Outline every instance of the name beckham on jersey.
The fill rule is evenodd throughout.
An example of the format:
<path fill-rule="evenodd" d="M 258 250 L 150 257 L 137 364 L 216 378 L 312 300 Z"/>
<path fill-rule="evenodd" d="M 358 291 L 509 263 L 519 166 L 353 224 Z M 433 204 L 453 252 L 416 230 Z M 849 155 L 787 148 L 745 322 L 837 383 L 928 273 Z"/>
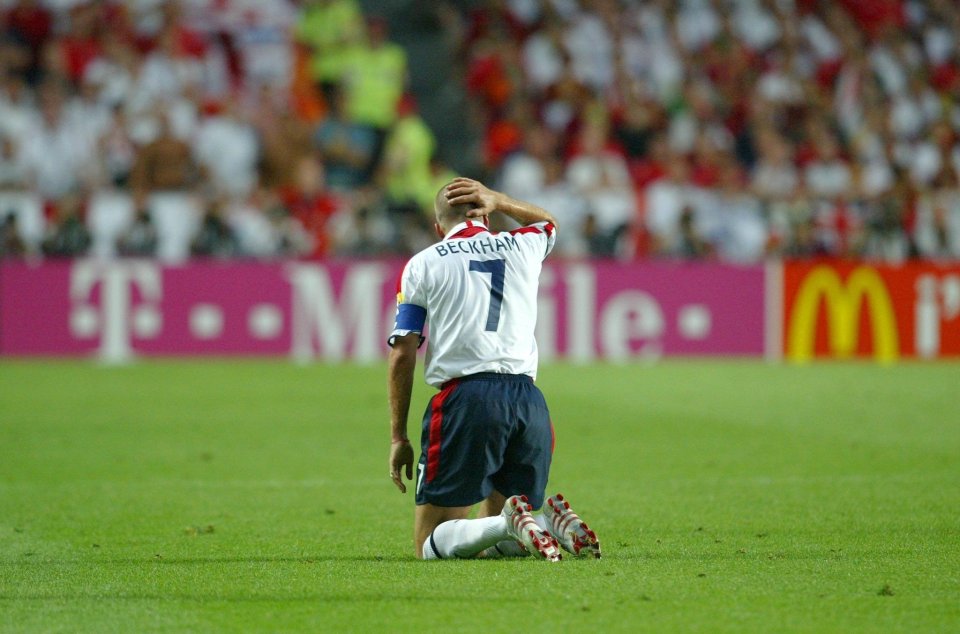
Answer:
<path fill-rule="evenodd" d="M 519 250 L 519 245 L 516 237 L 510 234 L 502 235 L 498 234 L 493 236 L 481 239 L 465 240 L 449 240 L 433 246 L 441 257 L 456 253 L 481 255 L 489 253 L 494 253 L 504 250 Z"/>

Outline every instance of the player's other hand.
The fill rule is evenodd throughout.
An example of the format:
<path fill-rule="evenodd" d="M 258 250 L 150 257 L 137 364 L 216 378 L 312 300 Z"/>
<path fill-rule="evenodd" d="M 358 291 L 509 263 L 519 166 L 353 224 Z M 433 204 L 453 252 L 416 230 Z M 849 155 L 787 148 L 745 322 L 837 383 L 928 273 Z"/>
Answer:
<path fill-rule="evenodd" d="M 468 204 L 475 207 L 465 214 L 470 218 L 483 218 L 496 211 L 497 207 L 499 194 L 475 180 L 463 177 L 459 177 L 453 180 L 447 187 L 445 195 L 447 200 L 450 204 Z"/>
<path fill-rule="evenodd" d="M 405 475 L 407 480 L 412 480 L 413 476 L 413 470 L 414 454 L 412 446 L 409 441 L 398 441 L 391 443 L 390 456 L 390 476 L 394 483 L 402 493 L 406 493 L 406 486 L 401 477 L 401 470 L 405 470 Z"/>

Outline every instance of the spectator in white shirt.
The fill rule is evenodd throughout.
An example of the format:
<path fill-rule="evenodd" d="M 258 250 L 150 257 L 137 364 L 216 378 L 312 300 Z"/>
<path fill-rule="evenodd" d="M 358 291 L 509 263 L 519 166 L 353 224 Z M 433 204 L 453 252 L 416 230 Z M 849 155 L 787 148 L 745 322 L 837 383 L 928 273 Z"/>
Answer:
<path fill-rule="evenodd" d="M 544 27 L 527 38 L 523 45 L 521 53 L 521 61 L 527 84 L 535 93 L 540 93 L 559 80 L 563 72 L 564 65 L 563 58 L 565 54 L 563 39 L 563 25 L 555 17 L 548 17 Z"/>
<path fill-rule="evenodd" d="M 603 17 L 609 10 L 610 0 L 597 0 L 595 4 L 600 11 L 596 12 L 582 11 L 567 30 L 564 37 L 565 46 L 572 59 L 574 75 L 582 82 L 598 92 L 608 88 L 613 80 L 613 38 Z"/>
<path fill-rule="evenodd" d="M 567 167 L 567 179 L 586 201 L 595 220 L 598 233 L 603 236 L 615 247 L 616 240 L 635 219 L 637 211 L 637 203 L 627 165 L 623 156 L 607 147 L 607 128 L 605 123 L 590 122 L 586 125 L 580 135 L 580 153 L 571 159 Z"/>
<path fill-rule="evenodd" d="M 742 42 L 751 50 L 759 52 L 764 51 L 775 45 L 781 37 L 781 28 L 776 18 L 762 0 L 741 0 L 733 4 L 732 25 L 733 31 Z"/>
<path fill-rule="evenodd" d="M 35 114 L 35 107 L 32 94 L 23 78 L 13 73 L 8 73 L 0 79 L 0 132 L 15 138 L 21 137 L 32 124 Z"/>
<path fill-rule="evenodd" d="M 839 145 L 832 133 L 824 132 L 817 137 L 814 141 L 815 158 L 806 167 L 804 171 L 804 184 L 811 194 L 826 199 L 832 199 L 849 195 L 852 188 L 852 175 L 848 163 L 841 158 Z"/>
<path fill-rule="evenodd" d="M 546 177 L 544 163 L 556 150 L 555 133 L 542 126 L 536 125 L 526 130 L 523 139 L 523 146 L 521 150 L 510 155 L 504 162 L 501 170 L 500 181 L 500 188 L 511 197 L 523 199 L 528 199 L 533 196 L 544 186 Z"/>
<path fill-rule="evenodd" d="M 679 237 L 677 230 L 680 225 L 680 219 L 684 209 L 692 205 L 693 199 L 693 187 L 690 181 L 690 169 L 686 159 L 678 156 L 667 162 L 667 176 L 651 184 L 646 191 L 646 212 L 644 217 L 646 228 L 649 232 L 653 241 L 652 249 L 656 253 L 668 253 L 675 252 Z"/>
<path fill-rule="evenodd" d="M 187 90 L 201 86 L 204 78 L 204 68 L 199 60 L 186 54 L 180 48 L 177 42 L 176 33 L 172 28 L 167 28 L 160 36 L 157 47 L 145 59 L 136 78 L 137 88 L 150 103 L 172 100 Z"/>
<path fill-rule="evenodd" d="M 65 115 L 64 97 L 61 88 L 53 84 L 46 84 L 40 91 L 40 113 L 23 137 L 20 148 L 23 164 L 38 193 L 45 199 L 58 199 L 78 189 L 83 181 L 85 167 L 89 166 L 93 148 L 87 135 L 73 125 Z"/>
<path fill-rule="evenodd" d="M 220 112 L 209 117 L 200 123 L 196 136 L 193 140 L 193 152 L 198 162 L 210 176 L 214 185 L 218 191 L 236 196 L 245 197 L 252 191 L 257 182 L 257 174 L 256 170 L 259 153 L 259 143 L 253 126 L 240 115 L 236 102 L 228 99 Z"/>
<path fill-rule="evenodd" d="M 231 0 L 226 10 L 217 12 L 222 28 L 231 34 L 240 56 L 245 80 L 249 86 L 269 85 L 282 87 L 289 86 L 293 73 L 293 50 L 287 37 L 296 20 L 296 10 L 289 0 L 273 0 L 266 2 L 259 0 Z"/>
<path fill-rule="evenodd" d="M 718 255 L 725 261 L 744 263 L 753 263 L 759 261 L 764 255 L 767 244 L 768 229 L 762 215 L 759 203 L 743 186 L 743 177 L 738 167 L 732 162 L 724 166 L 721 170 L 719 190 L 713 195 L 710 212 L 715 213 L 715 218 L 699 223 L 701 234 L 707 237 L 715 245 Z M 698 218 L 708 209 L 702 208 Z"/>
<path fill-rule="evenodd" d="M 913 237 L 919 252 L 922 256 L 937 259 L 953 259 L 960 258 L 960 183 L 954 170 L 947 168 L 941 171 L 934 180 L 932 187 L 918 200 L 916 226 Z"/>
<path fill-rule="evenodd" d="M 691 52 L 699 51 L 714 40 L 719 34 L 721 30 L 721 20 L 710 0 L 682 0 L 676 19 L 676 27 L 680 42 L 684 49 Z"/>
<path fill-rule="evenodd" d="M 565 177 L 563 161 L 554 156 L 545 158 L 542 165 L 544 174 L 542 186 L 537 190 L 532 192 L 529 201 L 542 208 L 551 210 L 558 222 L 567 229 L 557 234 L 556 253 L 566 257 L 582 257 L 588 255 L 588 246 L 584 238 L 583 229 L 588 211 L 587 202 Z"/>
<path fill-rule="evenodd" d="M 767 202 L 789 198 L 799 185 L 799 175 L 793 160 L 792 149 L 788 142 L 771 129 L 765 129 L 758 134 L 757 148 L 759 152 L 759 158 L 752 175 L 752 189 L 759 198 Z"/>
<path fill-rule="evenodd" d="M 101 54 L 88 64 L 82 81 L 99 86 L 98 96 L 109 108 L 121 103 L 126 107 L 127 100 L 131 98 L 134 85 L 134 77 L 140 62 L 138 53 L 123 38 L 118 32 L 106 31 L 101 40 Z"/>

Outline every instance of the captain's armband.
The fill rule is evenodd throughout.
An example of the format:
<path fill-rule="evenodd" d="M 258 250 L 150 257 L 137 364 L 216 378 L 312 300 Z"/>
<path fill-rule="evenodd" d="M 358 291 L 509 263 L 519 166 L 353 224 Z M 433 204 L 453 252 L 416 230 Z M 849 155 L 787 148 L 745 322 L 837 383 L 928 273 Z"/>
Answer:
<path fill-rule="evenodd" d="M 427 313 L 425 308 L 415 304 L 402 303 L 398 305 L 395 323 L 395 326 L 388 339 L 388 345 L 394 347 L 396 337 L 404 336 L 411 333 L 416 333 L 420 335 L 418 345 L 418 347 L 422 345 L 425 339 L 422 335 L 426 320 Z"/>

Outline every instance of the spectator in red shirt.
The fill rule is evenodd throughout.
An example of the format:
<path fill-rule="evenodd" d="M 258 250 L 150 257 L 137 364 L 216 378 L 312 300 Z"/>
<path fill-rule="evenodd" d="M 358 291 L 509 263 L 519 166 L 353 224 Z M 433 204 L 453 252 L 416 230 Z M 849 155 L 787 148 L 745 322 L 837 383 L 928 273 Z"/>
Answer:
<path fill-rule="evenodd" d="M 67 33 L 62 39 L 62 46 L 68 77 L 75 85 L 79 85 L 89 64 L 101 54 L 98 29 L 99 21 L 98 4 L 76 6 L 71 12 L 69 29 Z"/>
<path fill-rule="evenodd" d="M 294 185 L 283 190 L 282 199 L 291 216 L 299 221 L 312 239 L 313 243 L 310 256 L 319 258 L 330 254 L 333 250 L 329 221 L 341 208 L 341 201 L 326 189 L 323 165 L 311 156 L 303 156 L 295 168 Z"/>

